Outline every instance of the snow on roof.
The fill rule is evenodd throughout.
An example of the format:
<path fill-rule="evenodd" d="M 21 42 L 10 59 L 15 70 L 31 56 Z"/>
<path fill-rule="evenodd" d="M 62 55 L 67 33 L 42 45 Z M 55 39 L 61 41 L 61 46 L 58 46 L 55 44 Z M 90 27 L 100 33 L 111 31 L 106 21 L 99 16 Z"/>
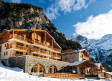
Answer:
<path fill-rule="evenodd" d="M 72 52 L 68 52 L 60 53 L 61 54 L 72 53 L 80 52 L 85 50 L 87 49 L 82 49 L 78 50 L 73 50 Z"/>
<path fill-rule="evenodd" d="M 69 67 L 70 66 L 76 66 L 88 60 L 84 60 L 82 61 L 77 61 L 73 63 L 70 63 Z"/>
<path fill-rule="evenodd" d="M 96 63 L 94 64 L 98 66 L 98 68 L 99 68 L 101 64 L 102 63 Z"/>
<path fill-rule="evenodd" d="M 109 74 L 112 75 L 112 72 L 104 72 Z"/>

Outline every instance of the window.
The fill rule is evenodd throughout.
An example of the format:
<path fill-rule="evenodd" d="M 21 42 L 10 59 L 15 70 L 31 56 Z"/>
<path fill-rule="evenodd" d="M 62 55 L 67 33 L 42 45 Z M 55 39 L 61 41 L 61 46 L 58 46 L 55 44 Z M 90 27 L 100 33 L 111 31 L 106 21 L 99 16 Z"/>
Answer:
<path fill-rule="evenodd" d="M 64 59 L 67 60 L 67 58 Z"/>
<path fill-rule="evenodd" d="M 17 46 L 18 45 L 24 46 L 22 43 L 17 42 Z"/>
<path fill-rule="evenodd" d="M 5 57 L 5 53 L 4 51 L 4 55 Z"/>
<path fill-rule="evenodd" d="M 37 73 L 41 72 L 44 72 L 44 67 L 40 64 L 36 64 L 38 65 L 33 66 L 33 72 L 39 72 Z"/>
<path fill-rule="evenodd" d="M 16 54 L 23 54 L 23 52 L 20 52 L 16 51 Z"/>
<path fill-rule="evenodd" d="M 56 67 L 52 65 L 49 69 L 49 73 L 56 73 L 57 72 L 57 68 Z"/>
<path fill-rule="evenodd" d="M 6 55 L 8 55 L 8 52 L 6 52 Z"/>
<path fill-rule="evenodd" d="M 5 46 L 6 48 L 6 43 Z"/>

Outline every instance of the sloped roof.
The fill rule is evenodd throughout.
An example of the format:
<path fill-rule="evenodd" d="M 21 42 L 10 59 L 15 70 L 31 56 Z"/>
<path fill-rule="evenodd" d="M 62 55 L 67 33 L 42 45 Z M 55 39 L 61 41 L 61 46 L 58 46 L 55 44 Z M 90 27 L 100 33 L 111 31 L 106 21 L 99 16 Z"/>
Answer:
<path fill-rule="evenodd" d="M 69 67 L 70 66 L 76 66 L 86 61 L 87 60 L 82 60 L 84 61 L 77 61 L 73 63 L 70 63 Z"/>
<path fill-rule="evenodd" d="M 59 53 L 62 54 L 71 53 L 75 53 L 80 52 L 85 50 L 87 49 L 82 49 L 78 50 L 72 50 L 69 52 L 67 51 L 63 53 Z"/>
<path fill-rule="evenodd" d="M 104 72 L 111 75 L 112 75 L 112 72 Z"/>
<path fill-rule="evenodd" d="M 88 60 L 84 60 L 82 61 L 77 61 L 73 63 L 70 63 L 69 66 L 80 67 L 98 67 L 96 65 Z"/>
<path fill-rule="evenodd" d="M 98 68 L 99 68 L 101 64 L 102 63 L 96 63 L 94 64 L 98 66 Z"/>

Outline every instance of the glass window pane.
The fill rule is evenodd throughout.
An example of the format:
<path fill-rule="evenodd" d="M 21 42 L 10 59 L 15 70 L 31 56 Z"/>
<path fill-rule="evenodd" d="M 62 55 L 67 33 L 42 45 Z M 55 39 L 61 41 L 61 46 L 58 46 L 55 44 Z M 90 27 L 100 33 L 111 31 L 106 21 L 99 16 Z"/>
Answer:
<path fill-rule="evenodd" d="M 37 72 L 37 67 L 34 67 L 34 72 Z"/>

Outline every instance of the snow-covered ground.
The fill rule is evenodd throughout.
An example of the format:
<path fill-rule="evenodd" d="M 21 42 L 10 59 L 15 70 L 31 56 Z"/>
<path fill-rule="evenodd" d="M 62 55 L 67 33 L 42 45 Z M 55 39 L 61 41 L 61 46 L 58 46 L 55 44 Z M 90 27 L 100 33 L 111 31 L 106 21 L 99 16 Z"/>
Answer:
<path fill-rule="evenodd" d="M 97 80 L 90 80 L 86 79 L 82 80 L 76 80 L 62 79 L 58 79 L 43 77 L 38 77 L 30 75 L 27 73 L 23 73 L 23 70 L 18 68 L 13 68 L 7 67 L 2 65 L 0 61 L 0 81 L 99 81 Z M 112 81 L 110 80 L 99 80 L 102 81 Z"/>

